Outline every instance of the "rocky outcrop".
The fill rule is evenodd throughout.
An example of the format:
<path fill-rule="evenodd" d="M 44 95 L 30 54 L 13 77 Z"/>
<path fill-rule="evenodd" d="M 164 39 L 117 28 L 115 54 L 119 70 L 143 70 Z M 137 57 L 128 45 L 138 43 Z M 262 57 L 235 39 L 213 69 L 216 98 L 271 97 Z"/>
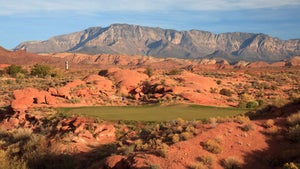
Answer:
<path fill-rule="evenodd" d="M 139 73 L 138 71 L 134 70 L 125 70 L 114 68 L 102 71 L 103 73 L 104 71 L 103 75 L 107 76 L 113 79 L 117 84 L 119 88 L 119 94 L 126 96 L 127 96 L 129 92 L 135 89 L 139 84 L 141 82 L 147 79 L 148 77 L 147 75 L 143 73 Z M 100 74 L 102 74 L 101 71 Z"/>
<path fill-rule="evenodd" d="M 115 24 L 105 28 L 97 27 L 89 28 L 85 30 L 65 35 L 57 36 L 51 38 L 45 41 L 34 41 L 21 43 L 14 49 L 25 49 L 28 51 L 38 53 L 53 52 L 65 52 L 94 53 L 124 54 L 133 55 L 143 55 L 165 57 L 192 58 L 200 58 L 204 57 L 213 58 L 220 58 L 235 61 L 241 60 L 252 61 L 256 61 L 261 60 L 270 62 L 279 60 L 289 58 L 295 55 L 300 55 L 299 47 L 300 43 L 300 39 L 284 41 L 264 34 L 243 33 L 235 32 L 231 33 L 215 34 L 208 32 L 198 30 L 184 31 L 179 31 L 167 29 L 155 28 L 123 24 Z M 106 58 L 99 57 L 95 59 L 105 61 Z M 118 62 L 118 58 L 111 58 L 114 62 Z"/>
<path fill-rule="evenodd" d="M 14 99 L 11 104 L 11 107 L 16 111 L 23 111 L 30 107 L 34 104 L 40 104 L 51 105 L 56 104 L 56 99 L 48 92 L 44 91 L 40 91 L 34 88 L 24 88 L 26 89 L 16 90 L 13 93 Z"/>

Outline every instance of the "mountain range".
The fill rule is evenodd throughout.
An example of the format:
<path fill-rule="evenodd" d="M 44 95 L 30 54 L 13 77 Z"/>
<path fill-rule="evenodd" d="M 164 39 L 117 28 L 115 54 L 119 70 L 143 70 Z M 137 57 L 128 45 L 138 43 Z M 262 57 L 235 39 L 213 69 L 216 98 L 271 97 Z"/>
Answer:
<path fill-rule="evenodd" d="M 300 39 L 283 40 L 264 34 L 234 32 L 230 33 L 215 34 L 210 32 L 197 30 L 181 31 L 175 30 L 124 24 L 114 24 L 107 27 L 92 27 L 81 31 L 63 35 L 56 36 L 44 41 L 28 41 L 20 44 L 13 50 L 19 50 L 23 49 L 30 52 L 37 53 L 46 53 L 69 52 L 79 53 L 98 54 L 102 53 L 113 54 L 142 55 L 161 57 L 170 57 L 194 59 L 203 58 L 225 59 L 232 62 L 241 60 L 250 61 L 262 61 L 273 62 L 290 58 L 300 54 Z"/>

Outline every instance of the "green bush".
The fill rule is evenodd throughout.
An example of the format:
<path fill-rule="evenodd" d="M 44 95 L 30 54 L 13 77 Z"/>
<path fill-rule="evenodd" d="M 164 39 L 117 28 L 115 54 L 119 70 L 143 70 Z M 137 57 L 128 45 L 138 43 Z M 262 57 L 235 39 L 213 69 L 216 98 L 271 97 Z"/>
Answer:
<path fill-rule="evenodd" d="M 165 74 L 170 75 L 178 75 L 182 73 L 182 70 L 178 69 L 173 69 L 167 73 Z"/>
<path fill-rule="evenodd" d="M 27 72 L 26 70 L 22 69 L 22 68 L 21 66 L 12 64 L 12 65 L 6 68 L 6 73 L 11 76 L 14 77 L 18 76 L 16 75 L 19 74 L 26 74 Z"/>
<path fill-rule="evenodd" d="M 224 95 L 230 97 L 232 96 L 232 91 L 228 89 L 223 88 L 223 89 L 220 90 L 219 94 Z"/>
<path fill-rule="evenodd" d="M 47 76 L 51 76 L 52 72 L 51 67 L 48 65 L 39 64 L 35 64 L 31 70 L 31 75 L 36 76 L 43 78 L 45 78 Z"/>
<path fill-rule="evenodd" d="M 260 104 L 256 101 L 249 101 L 248 103 L 247 101 L 246 108 L 257 108 L 259 105 Z"/>

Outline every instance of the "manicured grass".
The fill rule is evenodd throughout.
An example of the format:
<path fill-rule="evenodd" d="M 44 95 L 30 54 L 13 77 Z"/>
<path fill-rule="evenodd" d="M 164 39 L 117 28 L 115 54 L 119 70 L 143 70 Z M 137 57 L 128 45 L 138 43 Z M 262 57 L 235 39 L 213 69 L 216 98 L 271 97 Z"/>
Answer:
<path fill-rule="evenodd" d="M 186 120 L 201 119 L 220 116 L 221 117 L 238 115 L 239 114 L 243 114 L 247 111 L 246 109 L 230 108 L 213 107 L 194 105 L 173 105 L 167 106 L 151 105 L 146 106 L 116 106 L 118 107 L 112 106 L 83 107 L 69 108 L 59 108 L 57 111 L 66 115 L 71 115 L 75 114 L 85 116 L 96 117 L 100 118 L 104 120 L 118 120 L 141 121 L 166 121 L 181 118 Z"/>

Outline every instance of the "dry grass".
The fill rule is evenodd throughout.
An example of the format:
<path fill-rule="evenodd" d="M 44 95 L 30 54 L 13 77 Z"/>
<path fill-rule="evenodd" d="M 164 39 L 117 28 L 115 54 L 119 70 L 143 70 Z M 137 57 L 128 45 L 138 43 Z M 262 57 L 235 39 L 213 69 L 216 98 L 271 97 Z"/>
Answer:
<path fill-rule="evenodd" d="M 212 153 L 217 154 L 221 153 L 222 152 L 222 148 L 218 141 L 217 141 L 213 139 L 210 139 L 206 141 L 201 143 L 201 145 L 203 148 L 204 149 Z"/>
<path fill-rule="evenodd" d="M 298 124 L 299 126 L 300 124 L 300 111 L 296 112 L 298 113 L 293 114 L 288 117 L 287 118 L 287 122 L 292 126 L 294 126 Z"/>

